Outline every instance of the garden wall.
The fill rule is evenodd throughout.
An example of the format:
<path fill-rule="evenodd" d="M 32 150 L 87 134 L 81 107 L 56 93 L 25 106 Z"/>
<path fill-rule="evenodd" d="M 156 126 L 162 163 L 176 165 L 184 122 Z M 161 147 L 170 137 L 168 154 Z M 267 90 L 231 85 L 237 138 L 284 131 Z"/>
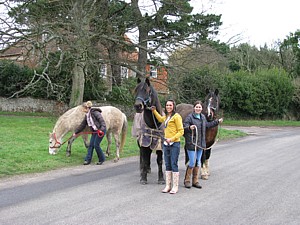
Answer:
<path fill-rule="evenodd" d="M 52 100 L 34 99 L 30 97 L 22 98 L 15 98 L 9 99 L 1 97 L 0 98 L 0 111 L 11 112 L 45 112 L 52 113 L 55 115 L 60 115 L 62 114 L 69 109 L 68 105 L 64 103 Z M 134 117 L 134 113 L 133 106 L 126 106 L 111 104 L 108 102 L 97 103 L 93 100 L 94 106 L 99 106 L 110 105 L 114 106 L 118 108 L 123 112 L 125 113 L 128 118 L 132 118 Z"/>

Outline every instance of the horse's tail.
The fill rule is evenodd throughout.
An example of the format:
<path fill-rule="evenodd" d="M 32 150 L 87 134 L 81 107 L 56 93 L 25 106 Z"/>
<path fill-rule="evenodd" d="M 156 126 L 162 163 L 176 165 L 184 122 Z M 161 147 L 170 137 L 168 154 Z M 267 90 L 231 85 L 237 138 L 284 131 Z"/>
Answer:
<path fill-rule="evenodd" d="M 121 141 L 120 148 L 120 152 L 122 152 L 125 144 L 127 133 L 128 123 L 126 115 L 123 113 L 122 112 L 123 122 L 122 130 Z"/>

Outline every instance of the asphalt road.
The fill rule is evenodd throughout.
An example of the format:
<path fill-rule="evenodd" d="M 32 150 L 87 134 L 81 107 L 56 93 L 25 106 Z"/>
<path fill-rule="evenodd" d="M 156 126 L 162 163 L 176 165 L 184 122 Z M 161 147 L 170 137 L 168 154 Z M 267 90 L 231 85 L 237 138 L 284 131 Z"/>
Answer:
<path fill-rule="evenodd" d="M 109 161 L 101 166 L 91 165 L 58 170 L 40 174 L 20 176 L 0 180 L 0 224 L 7 225 L 32 225 L 53 224 L 57 225 L 82 224 L 95 224 L 99 225 L 114 224 L 142 225 L 147 224 L 159 225 L 164 224 L 203 224 L 208 225 L 212 224 L 229 225 L 251 224 L 256 225 L 262 224 L 271 225 L 300 225 L 300 128 L 264 128 L 252 127 L 248 128 L 240 127 L 239 129 L 248 132 L 249 136 L 234 140 L 219 142 L 213 148 L 210 162 L 211 168 L 211 175 L 207 181 L 200 180 L 203 188 L 199 190 L 195 188 L 187 189 L 183 187 L 184 165 L 184 154 L 182 150 L 179 165 L 181 174 L 179 192 L 175 195 L 159 193 L 164 186 L 157 184 L 157 168 L 154 156 L 152 160 L 152 172 L 148 177 L 148 185 L 139 185 L 139 165 L 137 157 L 122 159 L 117 163 Z M 230 129 L 237 129 L 232 127 L 224 127 Z"/>

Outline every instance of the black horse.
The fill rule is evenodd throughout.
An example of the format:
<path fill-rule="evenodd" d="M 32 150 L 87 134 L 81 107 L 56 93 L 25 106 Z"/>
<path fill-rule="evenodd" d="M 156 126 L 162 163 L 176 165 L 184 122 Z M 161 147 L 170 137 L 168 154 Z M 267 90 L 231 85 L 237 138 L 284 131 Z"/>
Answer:
<path fill-rule="evenodd" d="M 155 106 L 157 111 L 161 114 L 162 112 L 162 107 L 160 102 L 156 91 L 150 83 L 149 77 L 144 80 L 138 79 L 138 83 L 135 89 L 135 100 L 134 107 L 137 113 L 143 113 L 143 124 L 140 135 L 138 138 L 138 145 L 140 149 L 140 171 L 141 175 L 140 182 L 142 184 L 147 184 L 147 173 L 150 167 L 151 157 L 152 150 L 156 150 L 157 157 L 158 171 L 158 184 L 164 184 L 165 182 L 163 175 L 162 167 L 163 159 L 162 143 L 163 135 L 163 131 L 161 127 L 161 123 L 159 123 L 153 114 L 150 108 L 151 106 Z"/>
<path fill-rule="evenodd" d="M 206 147 L 203 152 L 201 159 L 201 178 L 204 179 L 208 179 L 209 171 L 209 160 L 211 153 L 211 147 L 215 144 L 218 132 L 218 126 L 206 129 Z M 214 91 L 206 90 L 207 94 L 203 103 L 203 109 L 202 113 L 206 116 L 207 121 L 212 121 L 216 119 L 219 110 L 220 102 L 220 98 L 218 88 Z M 187 116 L 191 113 L 193 112 L 193 108 L 194 108 L 192 104 L 191 104 L 182 103 L 177 105 L 177 110 L 176 110 L 181 116 L 183 120 L 184 121 Z M 187 151 L 185 148 L 185 162 L 187 163 L 189 159 L 188 158 Z"/>

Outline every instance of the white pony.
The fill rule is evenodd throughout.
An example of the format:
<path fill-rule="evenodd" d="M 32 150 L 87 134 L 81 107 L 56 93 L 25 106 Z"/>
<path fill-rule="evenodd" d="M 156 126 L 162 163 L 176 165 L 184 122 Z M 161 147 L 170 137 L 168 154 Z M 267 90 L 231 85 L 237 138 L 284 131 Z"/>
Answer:
<path fill-rule="evenodd" d="M 69 156 L 71 155 L 71 146 L 76 137 L 70 137 L 69 139 L 62 143 L 63 137 L 69 132 L 74 132 L 76 128 L 80 125 L 83 120 L 85 116 L 85 112 L 83 112 L 83 106 L 82 105 L 72 108 L 59 117 L 50 136 L 49 141 L 49 154 L 53 155 L 57 153 L 60 147 L 66 142 L 69 142 L 66 151 L 66 155 Z M 95 108 L 100 108 L 102 111 L 102 115 L 105 121 L 107 130 L 106 133 L 108 144 L 106 152 L 109 157 L 112 140 L 112 136 L 113 134 L 116 146 L 116 156 L 114 160 L 116 163 L 120 158 L 120 152 L 122 152 L 125 143 L 127 132 L 128 123 L 126 115 L 121 111 L 117 108 L 112 106 L 103 106 L 99 107 L 92 107 Z M 84 141 L 85 146 L 88 147 L 89 146 L 88 133 L 89 129 L 87 126 L 81 134 Z M 119 139 L 121 135 L 121 140 Z"/>

